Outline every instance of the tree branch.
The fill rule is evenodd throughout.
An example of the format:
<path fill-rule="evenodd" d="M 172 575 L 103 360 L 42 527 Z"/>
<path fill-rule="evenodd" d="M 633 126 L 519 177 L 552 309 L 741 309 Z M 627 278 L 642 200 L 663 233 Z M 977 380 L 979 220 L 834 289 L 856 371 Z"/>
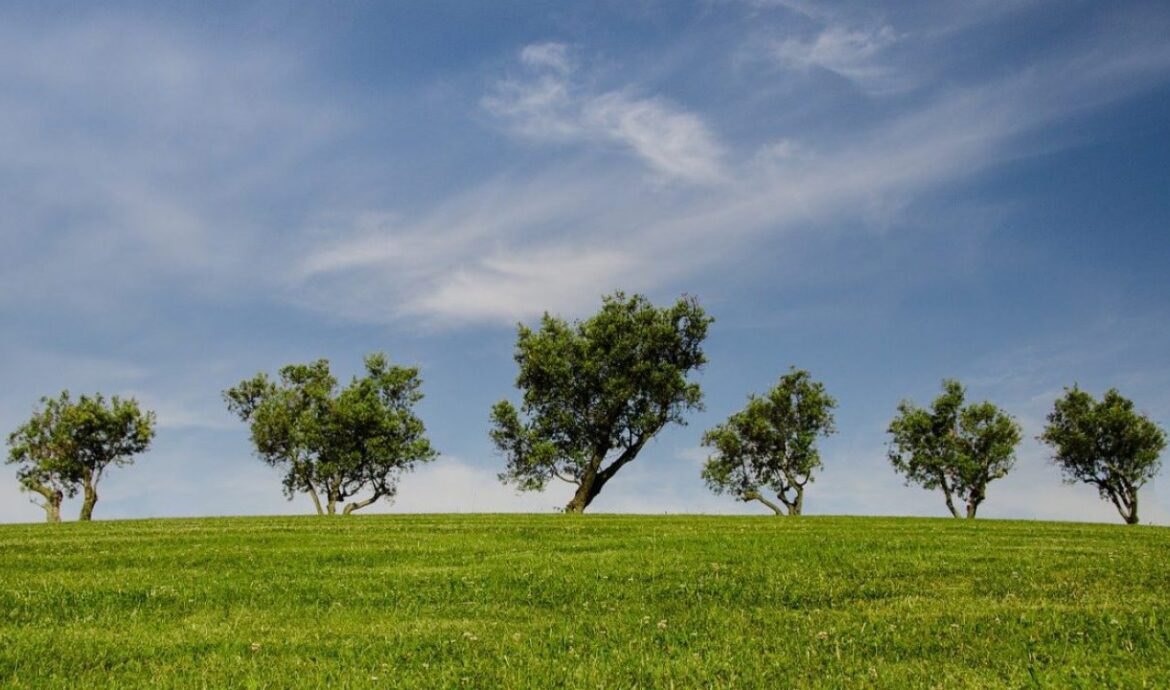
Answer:
<path fill-rule="evenodd" d="M 783 515 L 784 511 L 779 506 L 763 497 L 758 491 L 747 491 L 743 493 L 743 498 L 746 500 L 753 500 L 758 501 L 770 508 L 777 515 Z M 788 505 L 786 501 L 785 503 L 786 507 Z M 785 499 L 781 498 L 782 502 Z"/>
<path fill-rule="evenodd" d="M 343 515 L 348 515 L 357 510 L 359 510 L 372 504 L 378 500 L 383 495 L 379 492 L 375 492 L 371 497 L 362 501 L 349 503 L 343 510 Z"/>
<path fill-rule="evenodd" d="M 577 480 L 565 477 L 554 469 L 550 470 L 550 472 L 554 477 L 560 480 L 573 485 L 580 486 L 580 482 Z"/>

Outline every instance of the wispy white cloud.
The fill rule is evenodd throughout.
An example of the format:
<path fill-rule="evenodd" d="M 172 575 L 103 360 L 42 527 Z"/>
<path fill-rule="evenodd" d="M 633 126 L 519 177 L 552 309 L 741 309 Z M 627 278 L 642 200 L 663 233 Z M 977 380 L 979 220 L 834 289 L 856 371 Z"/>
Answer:
<path fill-rule="evenodd" d="M 520 54 L 520 61 L 528 66 L 539 68 L 546 67 L 565 75 L 571 71 L 571 65 L 568 47 L 561 43 L 549 42 L 538 44 L 531 44 L 521 49 Z"/>
<path fill-rule="evenodd" d="M 573 70 L 564 45 L 547 43 L 527 46 L 520 51 L 521 61 L 532 72 L 522 77 L 501 81 L 483 101 L 484 107 L 500 118 L 518 135 L 541 140 L 616 144 L 636 155 L 655 172 L 670 179 L 696 183 L 716 182 L 723 177 L 721 162 L 722 148 L 702 118 L 679 108 L 664 98 L 636 96 L 624 91 L 593 93 L 573 81 Z"/>
<path fill-rule="evenodd" d="M 774 56 L 782 65 L 799 69 L 821 68 L 868 86 L 889 85 L 892 70 L 879 61 L 882 51 L 898 40 L 895 32 L 889 25 L 870 30 L 853 29 L 834 25 L 824 29 L 811 39 L 788 37 L 776 43 L 773 48 Z"/>
<path fill-rule="evenodd" d="M 630 277 L 637 261 L 620 251 L 604 250 L 555 250 L 512 252 L 482 259 L 477 265 L 456 270 L 453 274 L 440 280 L 434 290 L 408 308 L 419 316 L 461 321 L 482 319 L 516 321 L 532 316 L 534 304 L 553 303 L 572 313 L 578 313 L 594 306 L 599 296 L 599 286 L 622 284 L 637 290 L 639 281 Z"/>

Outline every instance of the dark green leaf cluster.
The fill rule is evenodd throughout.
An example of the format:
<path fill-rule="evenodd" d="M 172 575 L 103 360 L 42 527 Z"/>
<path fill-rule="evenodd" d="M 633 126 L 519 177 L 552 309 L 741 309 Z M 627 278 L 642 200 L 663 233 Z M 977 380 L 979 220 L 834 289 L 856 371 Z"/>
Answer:
<path fill-rule="evenodd" d="M 686 296 L 670 307 L 657 308 L 641 295 L 627 296 L 619 292 L 605 298 L 602 309 L 591 318 L 571 324 L 546 312 L 537 331 L 520 325 L 515 358 L 520 370 L 516 385 L 524 391 L 520 412 L 507 400 L 493 406 L 491 438 L 508 463 L 500 478 L 524 490 L 540 490 L 554 477 L 579 485 L 579 504 L 568 509 L 583 509 L 605 482 L 623 465 L 632 460 L 648 440 L 668 423 L 684 423 L 685 412 L 701 408 L 701 387 L 686 377 L 705 363 L 702 347 L 711 320 L 694 299 Z"/>
<path fill-rule="evenodd" d="M 906 476 L 908 482 L 917 483 L 928 489 L 943 489 L 949 510 L 957 517 L 961 516 L 952 501 L 956 496 L 966 503 L 968 517 L 974 517 L 977 509 L 985 498 L 988 483 L 1006 475 L 1014 464 L 1016 447 L 1021 439 L 1021 429 L 1014 419 L 989 402 L 985 402 L 964 406 L 965 390 L 958 381 L 946 380 L 943 384 L 943 394 L 934 401 L 930 409 L 919 408 L 910 401 L 903 401 L 898 408 L 898 415 L 890 424 L 888 432 L 891 436 L 889 458 L 895 469 Z"/>
<path fill-rule="evenodd" d="M 320 512 L 335 513 L 340 504 L 366 490 L 371 496 L 343 507 L 348 513 L 395 494 L 399 475 L 437 456 L 425 435 L 425 427 L 413 410 L 422 397 L 417 369 L 390 365 L 384 354 L 372 354 L 365 359 L 365 376 L 353 378 L 349 385 L 340 389 L 327 360 L 281 368 L 276 382 L 262 373 L 224 392 L 229 409 L 250 424 L 251 438 L 258 456 L 272 466 L 284 468 L 284 490 L 289 497 L 298 492 L 308 492 Z"/>
<path fill-rule="evenodd" d="M 1107 391 L 1100 402 L 1075 386 L 1056 401 L 1053 412 L 1047 416 L 1047 426 L 1039 438 L 1053 448 L 1055 463 L 1061 468 L 1067 482 L 1083 482 L 1096 486 L 1102 498 L 1112 501 L 1127 522 L 1137 522 L 1137 490 L 1156 475 L 1160 468 L 1159 455 L 1166 445 L 1166 434 L 1153 422 L 1135 410 L 1133 402 L 1125 398 L 1114 388 Z"/>
<path fill-rule="evenodd" d="M 835 432 L 833 412 L 837 401 L 827 394 L 822 383 L 813 381 L 808 372 L 792 368 L 765 396 L 752 395 L 744 409 L 730 416 L 726 422 L 706 432 L 702 444 L 714 451 L 705 464 L 702 475 L 708 486 L 717 493 L 730 493 L 743 500 L 758 500 L 780 511 L 760 494 L 765 487 L 774 492 L 791 514 L 800 514 L 804 487 L 813 480 L 813 473 L 822 466 L 816 441 Z"/>

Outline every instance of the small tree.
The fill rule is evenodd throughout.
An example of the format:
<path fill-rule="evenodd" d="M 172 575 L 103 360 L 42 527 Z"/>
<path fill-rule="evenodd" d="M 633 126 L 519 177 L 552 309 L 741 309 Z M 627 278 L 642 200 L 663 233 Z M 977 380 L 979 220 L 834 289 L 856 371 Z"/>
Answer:
<path fill-rule="evenodd" d="M 60 521 L 60 508 L 63 498 L 75 496 L 80 488 L 84 495 L 79 520 L 90 521 L 98 499 L 98 484 L 109 467 L 133 464 L 134 456 L 148 449 L 155 432 L 155 414 L 141 411 L 136 400 L 113 397 L 107 402 L 100 394 L 91 397 L 83 395 L 75 403 L 66 390 L 56 399 L 42 398 L 43 408 L 9 437 L 10 454 L 8 462 L 19 464 L 18 476 L 23 487 L 44 497 L 47 521 Z"/>
<path fill-rule="evenodd" d="M 365 358 L 366 376 L 353 378 L 349 386 L 339 389 L 326 360 L 283 367 L 275 383 L 262 373 L 223 393 L 230 410 L 249 424 L 257 455 L 270 465 L 284 469 L 284 493 L 291 499 L 296 492 L 306 492 L 311 498 L 318 514 L 336 515 L 339 506 L 346 515 L 396 494 L 398 477 L 421 463 L 429 462 L 437 456 L 426 437 L 424 423 L 414 414 L 414 407 L 423 397 L 417 369 L 390 365 L 383 354 L 373 354 Z M 367 498 L 344 503 L 364 491 L 369 491 Z"/>
<path fill-rule="evenodd" d="M 1006 475 L 1014 464 L 1016 447 L 1021 439 L 1021 429 L 1014 419 L 987 401 L 964 407 L 965 390 L 957 380 L 943 380 L 943 394 L 936 399 L 929 410 L 919 408 L 909 401 L 900 402 L 898 415 L 891 423 L 887 432 L 891 435 L 889 458 L 895 469 L 906 476 L 907 481 L 919 484 L 928 489 L 942 488 L 949 511 L 955 518 L 962 517 L 954 502 L 956 496 L 966 504 L 966 517 L 972 519 L 985 498 L 988 483 Z"/>
<path fill-rule="evenodd" d="M 1127 524 L 1138 524 L 1138 490 L 1158 473 L 1160 466 L 1160 454 L 1166 445 L 1166 433 L 1145 416 L 1135 411 L 1133 402 L 1125 398 L 1114 388 L 1107 391 L 1100 402 L 1075 386 L 1055 401 L 1054 409 L 1047 417 L 1048 424 L 1039 439 L 1053 447 L 1053 460 L 1062 470 L 1066 483 L 1084 482 L 1096 486 L 1102 499 L 1111 500 Z"/>
<path fill-rule="evenodd" d="M 790 517 L 802 514 L 805 485 L 813 480 L 813 474 L 822 464 L 816 445 L 818 437 L 826 437 L 835 432 L 833 413 L 837 401 L 825 392 L 823 384 L 813 381 L 808 372 L 792 368 L 764 397 L 750 396 L 746 407 L 704 435 L 702 444 L 715 452 L 706 462 L 702 474 L 708 486 L 717 493 L 730 493 L 744 501 L 758 500 L 780 516 L 782 509 L 763 495 L 760 490 L 767 488 L 774 492 Z"/>
<path fill-rule="evenodd" d="M 578 487 L 564 511 L 581 513 L 623 466 L 634 460 L 644 445 L 668 423 L 684 423 L 684 412 L 701 408 L 700 386 L 686 378 L 706 362 L 701 347 L 711 321 L 694 298 L 684 297 L 671 307 L 657 308 L 641 295 L 629 297 L 619 292 L 604 298 L 601 311 L 587 320 L 570 324 L 546 313 L 537 332 L 520 325 L 515 358 L 520 370 L 516 385 L 523 390 L 522 410 L 526 420 L 508 400 L 493 406 L 491 440 L 507 460 L 507 470 L 499 475 L 502 482 L 515 484 L 520 490 L 542 490 L 552 478 L 557 478 Z"/>
<path fill-rule="evenodd" d="M 45 510 L 47 522 L 61 522 L 61 506 L 64 498 L 75 496 L 80 486 L 80 477 L 77 465 L 74 461 L 70 439 L 65 426 L 59 422 L 61 411 L 61 401 L 47 398 L 42 398 L 43 409 L 35 411 L 31 418 L 8 436 L 9 454 L 7 464 L 18 464 L 17 477 L 23 490 L 40 495 L 44 503 L 33 502 Z"/>

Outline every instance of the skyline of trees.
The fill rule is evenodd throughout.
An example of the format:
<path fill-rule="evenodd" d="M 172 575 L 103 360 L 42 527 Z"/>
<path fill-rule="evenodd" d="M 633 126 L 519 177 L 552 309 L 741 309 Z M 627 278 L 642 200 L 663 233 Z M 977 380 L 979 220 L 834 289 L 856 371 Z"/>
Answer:
<path fill-rule="evenodd" d="M 616 292 L 603 298 L 600 311 L 587 319 L 571 322 L 546 313 L 536 329 L 518 325 L 515 357 L 522 399 L 519 409 L 506 399 L 491 407 L 489 437 L 506 464 L 498 479 L 523 491 L 543 490 L 553 478 L 577 487 L 564 512 L 583 512 L 621 468 L 634 460 L 649 440 L 668 424 L 686 425 L 686 413 L 702 410 L 702 389 L 689 376 L 707 363 L 702 347 L 713 319 L 686 294 L 670 306 L 656 307 L 645 296 Z M 423 396 L 417 367 L 393 366 L 383 353 L 366 356 L 363 373 L 341 388 L 326 359 L 283 367 L 274 381 L 263 372 L 223 392 L 229 410 L 249 425 L 256 456 L 282 470 L 285 495 L 306 493 L 320 515 L 349 514 L 395 495 L 401 475 L 438 457 L 414 408 Z M 834 433 L 836 401 L 808 372 L 792 366 L 765 395 L 749 394 L 746 406 L 703 434 L 702 445 L 712 451 L 699 475 L 711 490 L 765 505 L 776 514 L 802 515 L 805 489 L 823 464 L 816 442 Z M 83 495 L 79 520 L 92 519 L 100 481 L 111 467 L 130 465 L 154 440 L 156 417 L 131 398 L 82 395 L 75 401 L 66 390 L 56 398 L 43 397 L 29 420 L 9 434 L 6 464 L 15 466 L 18 483 L 51 522 L 60 522 L 63 501 Z M 927 409 L 903 399 L 887 429 L 887 460 L 910 483 L 941 491 L 953 517 L 975 518 L 991 482 L 1012 471 L 1023 430 L 1013 417 L 990 402 L 966 404 L 964 387 L 957 380 L 943 379 L 942 392 Z M 1126 524 L 1138 524 L 1138 491 L 1160 471 L 1166 431 L 1113 388 L 1098 401 L 1075 385 L 1058 398 L 1037 441 L 1047 444 L 1067 483 L 1088 483 L 1116 507 Z M 763 494 L 771 490 L 780 506 Z"/>

